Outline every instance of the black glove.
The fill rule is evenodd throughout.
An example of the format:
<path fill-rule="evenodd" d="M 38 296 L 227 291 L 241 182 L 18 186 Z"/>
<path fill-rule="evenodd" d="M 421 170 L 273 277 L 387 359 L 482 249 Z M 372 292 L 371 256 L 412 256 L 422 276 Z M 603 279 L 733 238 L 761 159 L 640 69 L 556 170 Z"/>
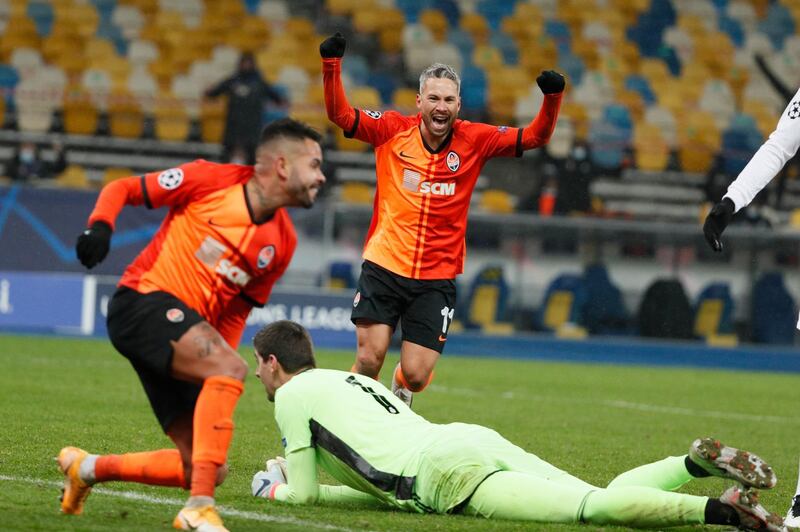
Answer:
<path fill-rule="evenodd" d="M 109 251 L 112 232 L 110 225 L 101 221 L 96 221 L 78 237 L 76 245 L 76 253 L 79 260 L 85 267 L 90 269 L 101 262 L 105 258 Z"/>
<path fill-rule="evenodd" d="M 536 81 L 542 92 L 545 94 L 559 93 L 564 91 L 565 85 L 565 79 L 563 75 L 553 70 L 542 71 L 542 73 L 537 77 Z"/>
<path fill-rule="evenodd" d="M 704 235 L 711 248 L 716 252 L 722 251 L 723 245 L 720 239 L 722 233 L 726 227 L 730 222 L 735 210 L 735 205 L 729 198 L 725 197 L 711 209 L 705 220 L 703 228 Z"/>
<path fill-rule="evenodd" d="M 339 58 L 343 57 L 346 47 L 346 39 L 340 32 L 336 32 L 333 36 L 329 37 L 320 44 L 320 55 L 324 58 Z"/>

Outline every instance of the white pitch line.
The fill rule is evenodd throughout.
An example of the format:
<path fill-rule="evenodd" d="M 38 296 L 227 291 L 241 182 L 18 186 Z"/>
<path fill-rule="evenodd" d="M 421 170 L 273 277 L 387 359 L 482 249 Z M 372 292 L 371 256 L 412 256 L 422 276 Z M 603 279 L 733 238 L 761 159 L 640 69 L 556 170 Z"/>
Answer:
<path fill-rule="evenodd" d="M 800 424 L 800 418 L 791 417 L 753 414 L 707 410 L 632 402 L 620 400 L 595 400 L 539 395 L 516 391 L 506 391 L 495 396 L 504 399 L 523 399 L 565 403 L 588 404 L 596 404 L 612 408 L 679 415 L 693 417 L 703 417 L 721 419 L 731 419 L 747 421 L 779 423 Z M 432 385 L 427 388 L 436 392 L 474 397 L 486 397 L 488 393 L 475 389 L 459 387 L 455 388 L 439 385 Z"/>
<path fill-rule="evenodd" d="M 254 521 L 288 524 L 310 528 L 348 532 L 355 532 L 355 530 L 335 525 L 298 519 L 293 517 L 276 516 L 249 511 L 236 510 L 225 506 L 217 506 L 219 513 L 224 516 L 229 516 Z M 179 507 L 184 506 L 185 500 L 165 497 L 158 497 L 131 491 L 120 491 L 96 486 L 93 490 L 94 493 L 154 504 Z M 27 477 L 20 477 L 0 475 L 0 481 L 21 482 L 45 486 L 62 487 L 62 482 L 52 481 Z"/>

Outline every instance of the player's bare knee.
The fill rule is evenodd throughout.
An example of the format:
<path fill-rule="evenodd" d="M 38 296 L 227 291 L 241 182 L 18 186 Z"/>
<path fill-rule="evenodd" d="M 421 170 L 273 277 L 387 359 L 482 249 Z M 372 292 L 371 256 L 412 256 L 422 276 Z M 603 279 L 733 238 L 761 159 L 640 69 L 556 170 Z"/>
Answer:
<path fill-rule="evenodd" d="M 413 392 L 419 392 L 425 389 L 432 379 L 432 372 L 425 369 L 416 369 L 408 370 L 403 367 L 403 375 L 409 387 L 409 390 Z"/>
<path fill-rule="evenodd" d="M 249 369 L 247 364 L 242 358 L 236 355 L 232 357 L 231 356 L 228 365 L 226 375 L 227 375 L 241 381 L 244 381 L 248 373 Z"/>
<path fill-rule="evenodd" d="M 375 378 L 382 367 L 385 354 L 377 352 L 371 349 L 359 349 L 356 358 L 357 366 L 361 372 Z"/>
<path fill-rule="evenodd" d="M 220 486 L 225 480 L 229 472 L 229 466 L 227 462 L 217 468 L 217 473 L 215 483 L 216 486 Z"/>

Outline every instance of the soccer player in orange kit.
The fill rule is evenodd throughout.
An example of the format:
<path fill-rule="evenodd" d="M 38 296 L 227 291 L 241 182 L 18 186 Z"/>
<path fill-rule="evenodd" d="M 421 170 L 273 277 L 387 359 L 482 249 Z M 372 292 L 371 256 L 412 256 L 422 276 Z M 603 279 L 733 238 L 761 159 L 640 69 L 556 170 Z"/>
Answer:
<path fill-rule="evenodd" d="M 83 265 L 90 268 L 101 262 L 108 252 L 115 221 L 124 205 L 169 206 L 169 212 L 151 242 L 127 268 L 108 307 L 108 332 L 114 347 L 130 361 L 141 381 L 157 419 L 177 448 L 99 457 L 76 447 L 64 447 L 57 458 L 65 478 L 61 509 L 66 514 L 80 514 L 93 484 L 111 480 L 190 488 L 190 498 L 174 520 L 174 528 L 220 532 L 226 530 L 215 508 L 214 490 L 227 474 L 226 459 L 234 427 L 232 417 L 249 367 L 236 351 L 250 308 L 266 304 L 273 286 L 289 265 L 298 239 L 285 207 L 311 207 L 325 178 L 321 170 L 322 158 L 319 133 L 299 122 L 284 118 L 263 128 L 254 166 L 212 163 L 200 159 L 169 170 L 113 181 L 102 190 L 83 234 L 78 237 L 76 252 Z"/>
<path fill-rule="evenodd" d="M 363 254 L 364 261 L 351 316 L 357 331 L 357 354 L 353 371 L 377 379 L 395 327 L 400 320 L 403 336 L 400 361 L 393 374 L 392 391 L 410 406 L 413 393 L 423 390 L 430 382 L 436 361 L 444 348 L 456 301 L 455 277 L 463 271 L 467 217 L 471 195 L 484 162 L 495 156 L 520 156 L 523 151 L 546 145 L 554 130 L 565 84 L 564 76 L 554 71 L 544 71 L 536 80 L 545 97 L 539 113 L 528 126 L 521 128 L 474 123 L 457 119 L 460 108 L 460 78 L 450 66 L 434 63 L 421 74 L 417 104 L 419 114 L 407 117 L 397 112 L 355 109 L 347 101 L 341 79 L 341 65 L 346 45 L 345 39 L 339 32 L 320 44 L 327 115 L 346 135 L 372 144 L 375 148 L 377 183 L 373 214 Z"/>

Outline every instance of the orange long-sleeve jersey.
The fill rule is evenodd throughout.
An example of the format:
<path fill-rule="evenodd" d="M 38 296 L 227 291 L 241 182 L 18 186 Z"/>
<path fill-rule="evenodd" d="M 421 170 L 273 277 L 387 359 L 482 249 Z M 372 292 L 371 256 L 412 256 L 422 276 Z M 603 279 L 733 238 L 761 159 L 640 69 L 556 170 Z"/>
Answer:
<path fill-rule="evenodd" d="M 104 221 L 112 226 L 124 205 L 145 205 L 151 209 L 169 205 L 169 211 L 153 239 L 127 268 L 119 284 L 143 293 L 164 291 L 172 294 L 194 309 L 219 331 L 232 347 L 237 347 L 248 315 L 253 306 L 262 306 L 267 302 L 273 286 L 288 267 L 296 247 L 297 239 L 293 225 L 286 211 L 280 208 L 267 222 L 255 224 L 244 185 L 253 176 L 253 167 L 229 164 L 219 164 L 198 160 L 172 169 L 113 181 L 103 189 L 89 218 L 89 225 L 96 221 Z"/>
<path fill-rule="evenodd" d="M 345 131 L 345 135 L 373 144 L 375 150 L 377 182 L 372 218 L 362 257 L 401 276 L 416 279 L 452 279 L 462 272 L 466 251 L 465 236 L 470 199 L 481 170 L 487 159 L 497 156 L 520 156 L 524 150 L 535 148 L 547 143 L 555 127 L 562 94 L 546 94 L 541 110 L 526 128 L 499 126 L 456 120 L 450 134 L 437 150 L 426 145 L 419 128 L 422 116 L 405 116 L 394 111 L 380 112 L 353 108 L 348 103 L 341 83 L 341 58 L 323 59 L 323 74 L 326 109 L 330 120 Z"/>

